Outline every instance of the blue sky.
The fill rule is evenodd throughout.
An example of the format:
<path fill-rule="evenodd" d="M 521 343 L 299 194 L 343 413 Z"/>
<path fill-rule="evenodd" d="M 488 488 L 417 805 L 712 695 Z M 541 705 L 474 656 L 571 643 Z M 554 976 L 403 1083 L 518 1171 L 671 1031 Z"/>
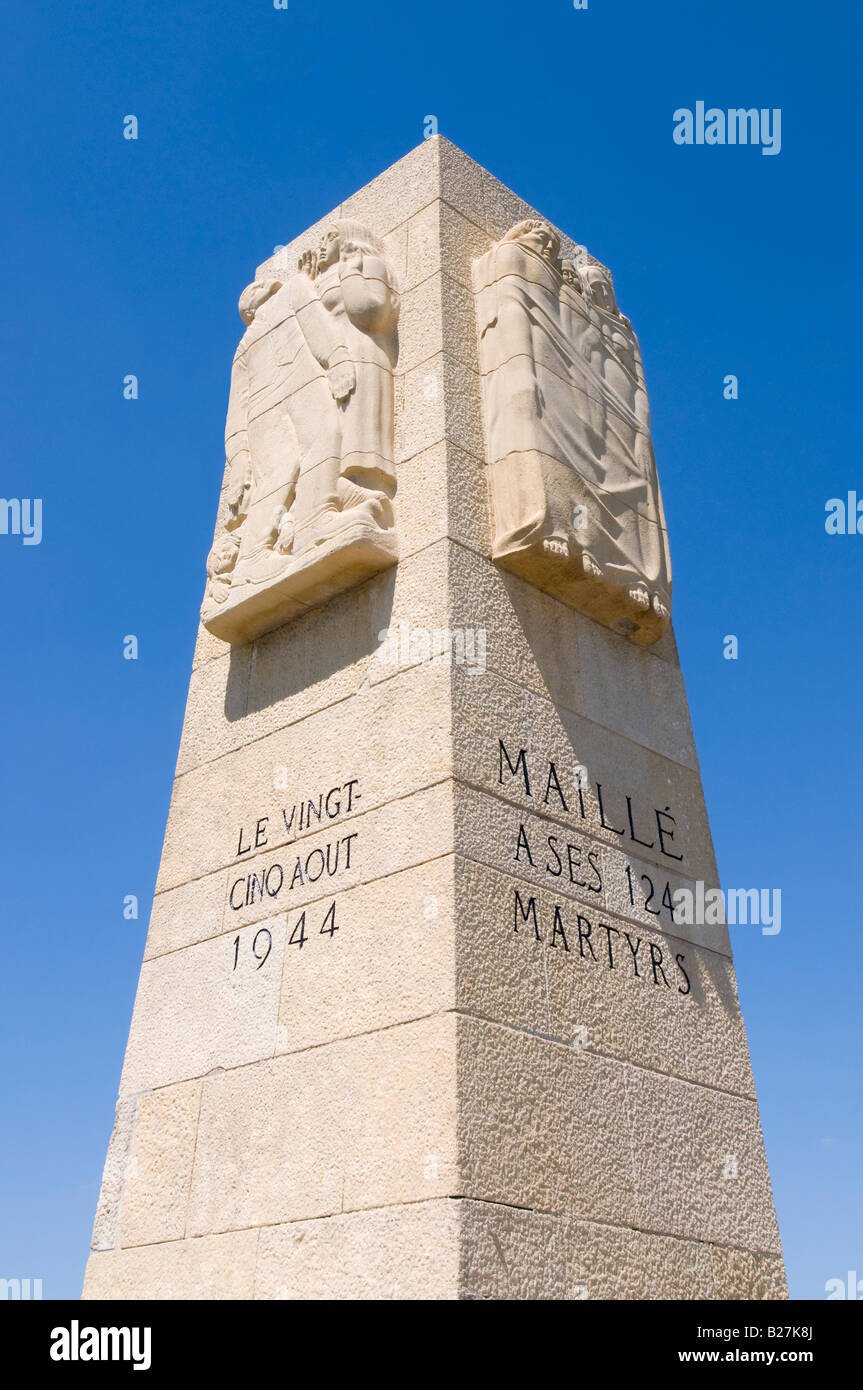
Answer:
<path fill-rule="evenodd" d="M 42 544 L 0 535 L 5 673 L 0 688 L 3 740 L 2 865 L 0 1276 L 42 1277 L 48 1298 L 79 1294 L 165 822 L 222 464 L 229 361 L 241 329 L 235 299 L 262 259 L 419 142 L 428 113 L 443 133 L 612 267 L 619 301 L 642 340 L 674 566 L 675 618 L 721 874 L 726 885 L 782 888 L 782 933 L 735 929 L 735 958 L 793 1297 L 824 1297 L 825 1281 L 863 1267 L 860 1087 L 860 582 L 863 535 L 827 536 L 824 502 L 863 486 L 857 422 L 860 366 L 858 12 L 849 6 L 729 0 L 723 5 L 597 0 L 577 12 L 570 2 L 374 5 L 261 0 L 54 4 L 6 10 L 7 69 L 1 91 L 7 200 L 2 261 L 10 310 L 0 385 L 5 432 L 0 494 L 44 499 Z M 782 108 L 782 153 L 767 158 L 756 148 L 680 147 L 671 140 L 675 108 L 712 105 Z M 139 636 L 139 661 L 122 660 L 123 636 Z M 140 920 L 123 920 L 123 897 L 140 896 Z M 140 119 L 138 142 L 122 139 L 123 116 Z M 139 376 L 140 399 L 123 400 L 125 374 Z M 739 660 L 723 660 L 724 635 L 739 636 Z M 723 400 L 725 374 L 739 376 L 739 400 Z"/>

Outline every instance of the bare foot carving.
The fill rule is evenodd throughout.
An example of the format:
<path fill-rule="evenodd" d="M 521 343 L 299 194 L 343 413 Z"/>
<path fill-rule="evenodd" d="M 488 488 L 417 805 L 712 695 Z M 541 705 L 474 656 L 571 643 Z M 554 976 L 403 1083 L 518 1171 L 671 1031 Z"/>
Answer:
<path fill-rule="evenodd" d="M 601 567 L 591 554 L 586 551 L 582 551 L 579 557 L 580 564 L 584 574 L 589 577 L 596 578 L 601 578 L 603 573 Z"/>
<path fill-rule="evenodd" d="M 664 620 L 670 619 L 670 610 L 664 601 L 658 594 L 654 594 L 652 600 L 652 606 L 655 613 Z"/>
<path fill-rule="evenodd" d="M 291 553 L 295 531 L 294 519 L 285 507 L 281 506 L 277 510 L 274 519 L 274 535 L 271 548 L 279 555 L 287 555 Z"/>
<path fill-rule="evenodd" d="M 564 557 L 568 555 L 568 547 L 565 541 L 557 537 L 545 537 L 542 542 L 542 549 L 546 554 Z"/>
<path fill-rule="evenodd" d="M 651 599 L 647 587 L 641 582 L 630 587 L 627 591 L 628 596 L 632 604 L 637 608 L 641 610 L 649 611 L 651 604 Z"/>

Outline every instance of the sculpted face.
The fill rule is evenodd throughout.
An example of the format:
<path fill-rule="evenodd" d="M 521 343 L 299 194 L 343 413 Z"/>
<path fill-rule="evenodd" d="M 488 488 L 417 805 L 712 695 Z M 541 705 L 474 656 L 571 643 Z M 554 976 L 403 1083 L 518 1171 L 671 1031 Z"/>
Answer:
<path fill-rule="evenodd" d="M 340 240 L 338 230 L 334 228 L 330 228 L 322 235 L 318 252 L 318 271 L 325 269 L 338 260 L 340 252 Z"/>
<path fill-rule="evenodd" d="M 279 281 L 255 281 L 244 290 L 240 298 L 238 306 L 242 321 L 248 326 L 253 322 L 256 313 L 263 303 L 281 287 Z"/>
<path fill-rule="evenodd" d="M 602 309 L 609 313 L 617 313 L 617 307 L 615 297 L 609 280 L 598 269 L 592 269 L 588 274 L 588 281 L 594 302 Z"/>
<path fill-rule="evenodd" d="M 546 224 L 539 224 L 525 229 L 520 238 L 525 245 L 529 247 L 546 260 L 553 260 L 556 254 L 557 244 L 557 239 Z"/>

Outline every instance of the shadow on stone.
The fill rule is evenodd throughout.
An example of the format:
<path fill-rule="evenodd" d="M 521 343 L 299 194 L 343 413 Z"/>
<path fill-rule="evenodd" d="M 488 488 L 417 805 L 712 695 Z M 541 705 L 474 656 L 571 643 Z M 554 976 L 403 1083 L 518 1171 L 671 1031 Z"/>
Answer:
<path fill-rule="evenodd" d="M 231 648 L 224 707 L 225 716 L 231 723 L 309 690 L 340 672 L 346 672 L 345 694 L 352 693 L 348 672 L 365 658 L 371 658 L 383 640 L 380 634 L 390 626 L 396 571 L 393 567 L 251 643 Z M 355 671 L 357 687 L 362 678 Z"/>

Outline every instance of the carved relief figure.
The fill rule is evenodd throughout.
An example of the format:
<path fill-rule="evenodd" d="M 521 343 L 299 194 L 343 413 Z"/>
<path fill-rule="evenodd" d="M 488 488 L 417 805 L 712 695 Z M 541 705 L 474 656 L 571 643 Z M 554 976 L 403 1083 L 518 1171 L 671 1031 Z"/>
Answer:
<path fill-rule="evenodd" d="M 648 407 L 639 347 L 628 320 L 618 310 L 609 273 L 599 263 L 562 261 L 557 233 L 539 218 L 518 223 L 474 266 L 486 430 L 494 520 L 494 556 L 500 563 L 644 645 L 657 640 L 669 619 L 671 581 L 664 517 L 650 438 Z"/>
<path fill-rule="evenodd" d="M 245 640 L 283 617 L 393 562 L 396 556 L 391 499 L 396 487 L 393 454 L 393 369 L 397 359 L 399 295 L 382 246 L 367 228 L 353 222 L 336 222 L 324 234 L 317 249 L 303 251 L 295 274 L 281 280 L 257 280 L 242 293 L 239 311 L 247 327 L 234 358 L 226 433 L 226 475 L 221 524 L 208 564 L 209 583 L 203 613 L 205 624 L 230 640 Z"/>

